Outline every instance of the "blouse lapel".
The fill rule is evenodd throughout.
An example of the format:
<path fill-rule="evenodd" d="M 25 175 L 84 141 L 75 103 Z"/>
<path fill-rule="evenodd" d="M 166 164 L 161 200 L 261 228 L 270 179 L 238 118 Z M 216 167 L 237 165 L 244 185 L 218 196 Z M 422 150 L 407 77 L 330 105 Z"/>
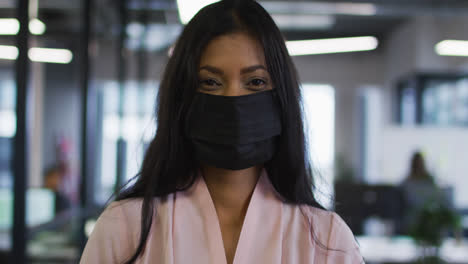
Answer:
<path fill-rule="evenodd" d="M 233 264 L 258 263 L 275 263 L 281 260 L 281 248 L 282 234 L 281 230 L 282 222 L 282 204 L 270 183 L 265 169 L 263 169 L 261 175 L 253 193 L 244 221 L 237 247 L 234 259 Z"/>
<path fill-rule="evenodd" d="M 174 255 L 175 263 L 206 263 L 227 264 L 220 226 L 214 205 L 205 182 L 200 172 L 193 186 L 187 191 L 178 193 L 176 201 L 174 216 Z M 281 227 L 282 204 L 269 181 L 264 168 L 252 195 L 243 224 L 234 259 L 233 264 L 258 263 L 275 263 L 281 259 L 282 236 Z"/>
<path fill-rule="evenodd" d="M 178 193 L 179 195 L 176 200 L 176 207 L 174 221 L 176 222 L 175 227 L 179 232 L 173 235 L 178 238 L 178 243 L 174 252 L 175 258 L 180 257 L 174 263 L 207 263 L 226 264 L 226 260 L 220 227 L 215 208 L 207 187 L 199 171 L 197 179 L 193 186 L 187 191 Z"/>

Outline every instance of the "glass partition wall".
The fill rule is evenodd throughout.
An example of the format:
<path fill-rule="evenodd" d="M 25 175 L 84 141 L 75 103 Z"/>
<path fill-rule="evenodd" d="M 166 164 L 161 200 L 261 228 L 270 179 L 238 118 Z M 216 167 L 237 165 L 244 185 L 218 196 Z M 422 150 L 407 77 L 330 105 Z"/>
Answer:
<path fill-rule="evenodd" d="M 0 262 L 4 262 L 12 248 L 12 241 L 11 236 L 13 220 L 13 170 L 12 166 L 13 154 L 13 139 L 16 133 L 16 92 L 14 70 L 14 62 L 9 60 L 0 60 L 0 148 Z"/>

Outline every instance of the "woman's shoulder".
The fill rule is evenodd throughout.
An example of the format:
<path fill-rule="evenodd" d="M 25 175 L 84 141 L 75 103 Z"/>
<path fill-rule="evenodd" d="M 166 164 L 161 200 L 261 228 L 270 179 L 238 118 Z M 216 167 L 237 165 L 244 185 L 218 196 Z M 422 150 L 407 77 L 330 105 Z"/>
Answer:
<path fill-rule="evenodd" d="M 308 205 L 304 205 L 306 206 L 301 206 L 301 208 L 310 221 L 315 225 L 321 230 L 329 230 L 335 228 L 345 228 L 349 229 L 349 228 L 343 219 L 335 212 Z"/>
<path fill-rule="evenodd" d="M 348 257 L 357 261 L 351 263 L 359 263 L 363 262 L 357 242 L 351 230 L 344 220 L 335 212 L 326 210 L 312 206 L 300 206 L 312 228 L 311 235 L 316 242 L 318 242 L 328 250 L 333 251 L 338 258 L 343 254 Z"/>
<path fill-rule="evenodd" d="M 139 230 L 134 221 L 139 221 L 141 213 L 139 212 L 142 203 L 142 199 L 127 199 L 129 200 L 115 201 L 108 205 L 101 214 L 94 225 L 83 253 L 80 263 L 116 263 L 121 261 L 130 256 L 138 241 L 138 234 Z"/>
<path fill-rule="evenodd" d="M 143 204 L 143 198 L 129 198 L 121 200 L 114 201 L 108 205 L 101 215 L 100 218 L 110 218 L 124 220 L 127 222 L 134 223 L 134 221 L 139 221 L 141 218 L 141 211 Z M 163 209 L 164 205 L 166 202 L 167 198 L 154 197 L 152 201 L 153 205 L 153 208 L 158 210 Z"/>
<path fill-rule="evenodd" d="M 137 212 L 141 212 L 142 202 L 143 204 L 143 198 L 130 198 L 128 199 L 114 201 L 107 206 L 101 215 L 101 217 L 121 218 L 127 215 L 131 216 L 135 216 L 138 215 Z"/>
<path fill-rule="evenodd" d="M 120 231 L 125 230 L 122 234 L 126 236 L 126 237 L 134 235 L 139 230 L 136 225 L 129 223 L 139 223 L 141 218 L 141 210 L 143 199 L 141 198 L 129 198 L 131 199 L 126 199 L 112 202 L 106 207 L 97 220 L 95 228 L 97 232 L 112 232 L 112 229 L 119 229 Z"/>

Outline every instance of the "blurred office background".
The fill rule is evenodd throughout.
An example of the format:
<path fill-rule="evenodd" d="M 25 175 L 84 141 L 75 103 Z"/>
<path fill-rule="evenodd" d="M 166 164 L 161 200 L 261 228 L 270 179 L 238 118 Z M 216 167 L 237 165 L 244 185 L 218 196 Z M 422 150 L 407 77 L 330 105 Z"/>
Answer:
<path fill-rule="evenodd" d="M 300 1 L 262 0 L 261 4 L 270 12 L 284 34 L 301 78 L 308 140 L 321 202 L 341 215 L 354 231 L 367 263 L 429 263 L 435 256 L 445 263 L 468 263 L 468 2 L 463 0 L 386 0 Z M 187 20 L 197 9 L 196 3 L 208 1 L 144 0 L 0 0 L 0 263 L 77 263 L 81 252 L 95 220 L 114 191 L 137 173 L 147 144 L 156 131 L 154 119 L 155 100 L 161 75 L 173 45 Z M 411 161 L 415 152 L 421 153 L 429 180 L 409 181 Z"/>

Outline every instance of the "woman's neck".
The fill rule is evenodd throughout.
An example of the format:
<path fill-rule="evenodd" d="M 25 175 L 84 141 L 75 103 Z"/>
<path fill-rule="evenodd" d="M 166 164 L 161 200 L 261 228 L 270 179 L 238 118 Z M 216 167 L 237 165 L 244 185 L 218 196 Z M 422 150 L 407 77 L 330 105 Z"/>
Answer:
<path fill-rule="evenodd" d="M 244 218 L 252 195 L 261 172 L 262 166 L 257 166 L 241 170 L 230 170 L 202 165 L 201 168 L 202 173 L 214 204 L 220 221 L 234 221 L 230 224 L 242 224 Z"/>

